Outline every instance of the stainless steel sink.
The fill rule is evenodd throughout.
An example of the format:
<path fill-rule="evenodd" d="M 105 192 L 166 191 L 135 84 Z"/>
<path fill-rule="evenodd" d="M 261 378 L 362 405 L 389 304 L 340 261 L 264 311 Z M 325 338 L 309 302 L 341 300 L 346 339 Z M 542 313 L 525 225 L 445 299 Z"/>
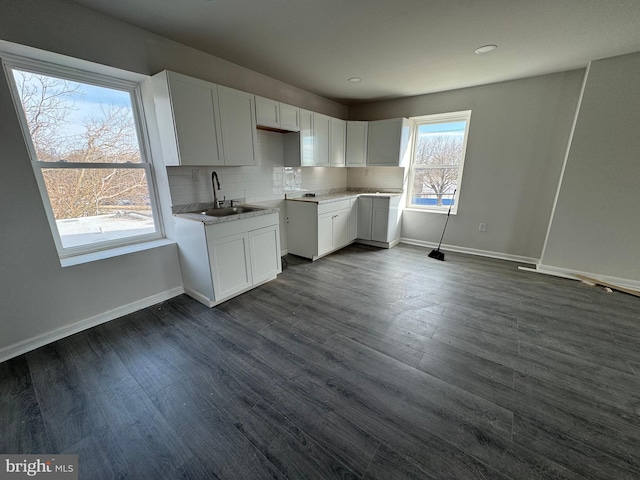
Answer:
<path fill-rule="evenodd" d="M 262 210 L 261 208 L 248 207 L 244 206 L 234 207 L 221 208 L 213 209 L 215 208 L 194 212 L 209 216 L 218 217 L 222 217 L 234 215 L 251 212 Z"/>

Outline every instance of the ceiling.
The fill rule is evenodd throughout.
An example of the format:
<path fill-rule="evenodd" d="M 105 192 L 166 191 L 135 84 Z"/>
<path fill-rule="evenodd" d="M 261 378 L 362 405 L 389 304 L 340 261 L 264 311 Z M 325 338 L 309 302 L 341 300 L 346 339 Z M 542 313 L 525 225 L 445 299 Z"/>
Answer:
<path fill-rule="evenodd" d="M 640 1 L 634 0 L 179 0 L 73 0 L 78 3 L 269 76 L 347 105 L 370 101 L 429 93 L 585 67 L 590 60 L 640 51 Z M 475 49 L 486 44 L 498 44 L 497 50 L 481 55 L 474 53 Z M 361 77 L 360 83 L 348 83 L 348 77 Z"/>

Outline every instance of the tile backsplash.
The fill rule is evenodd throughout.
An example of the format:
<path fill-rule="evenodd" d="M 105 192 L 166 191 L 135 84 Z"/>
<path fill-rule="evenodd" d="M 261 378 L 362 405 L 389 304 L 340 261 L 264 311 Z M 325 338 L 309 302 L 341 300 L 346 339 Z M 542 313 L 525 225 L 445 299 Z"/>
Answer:
<path fill-rule="evenodd" d="M 383 191 L 403 190 L 405 171 L 404 167 L 366 167 L 364 168 L 348 168 L 347 183 L 350 189 L 379 189 Z"/>
<path fill-rule="evenodd" d="M 213 193 L 211 177 L 213 171 L 217 172 L 221 187 L 217 197 L 221 199 L 244 199 L 248 202 L 258 202 L 276 199 L 284 197 L 283 139 L 281 134 L 259 130 L 257 134 L 258 142 L 258 165 L 237 167 L 225 166 L 198 166 L 167 167 L 171 196 L 173 205 L 207 202 L 213 201 Z"/>
<path fill-rule="evenodd" d="M 284 167 L 284 157 L 283 138 L 281 133 L 258 130 L 258 166 L 220 167 L 200 166 L 167 167 L 170 191 L 173 205 L 209 202 L 213 201 L 213 194 L 211 176 L 213 171 L 217 172 L 221 187 L 217 197 L 221 200 L 244 199 L 248 203 L 268 202 L 284 198 L 286 194 L 298 194 L 308 192 L 319 193 L 344 190 L 348 188 L 389 189 L 401 189 L 403 185 L 404 168 L 395 167 L 346 168 L 314 167 Z"/>

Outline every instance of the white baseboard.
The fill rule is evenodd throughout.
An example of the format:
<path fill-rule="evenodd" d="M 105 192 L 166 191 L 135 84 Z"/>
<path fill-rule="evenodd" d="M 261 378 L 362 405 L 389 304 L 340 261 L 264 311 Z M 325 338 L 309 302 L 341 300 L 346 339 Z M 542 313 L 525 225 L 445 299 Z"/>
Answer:
<path fill-rule="evenodd" d="M 398 239 L 388 243 L 386 242 L 381 242 L 372 240 L 356 239 L 354 243 L 356 243 L 371 246 L 382 248 L 390 249 L 391 248 L 398 244 L 401 241 Z"/>
<path fill-rule="evenodd" d="M 17 343 L 0 349 L 0 363 L 55 341 L 87 329 L 153 305 L 168 299 L 184 293 L 184 288 L 181 286 L 145 298 L 74 323 Z"/>
<path fill-rule="evenodd" d="M 490 251 L 452 245 L 443 244 L 441 247 L 442 250 L 468 254 L 493 258 L 534 265 L 538 263 L 539 259 L 535 258 Z M 435 248 L 439 244 L 430 242 L 402 237 L 399 242 L 403 243 L 420 246 L 427 248 Z"/>
<path fill-rule="evenodd" d="M 625 288 L 635 290 L 640 290 L 640 281 L 637 280 L 611 276 L 595 273 L 563 268 L 540 264 L 537 264 L 535 271 L 539 273 L 558 276 L 579 280 L 581 280 L 575 276 L 579 275 L 610 283 Z"/>

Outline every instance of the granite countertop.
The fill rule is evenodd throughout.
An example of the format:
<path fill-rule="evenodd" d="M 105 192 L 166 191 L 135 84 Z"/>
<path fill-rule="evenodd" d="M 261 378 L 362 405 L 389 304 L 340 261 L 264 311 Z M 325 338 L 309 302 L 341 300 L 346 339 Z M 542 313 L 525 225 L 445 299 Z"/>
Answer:
<path fill-rule="evenodd" d="M 334 193 L 312 197 L 303 197 L 287 198 L 287 200 L 294 201 L 298 201 L 316 203 L 321 204 L 334 202 L 360 196 L 394 197 L 402 195 L 399 193 L 391 193 L 377 192 L 373 193 L 365 192 L 345 191 L 347 192 Z"/>
<path fill-rule="evenodd" d="M 195 221 L 199 221 L 206 225 L 225 223 L 279 212 L 279 208 L 275 208 L 249 204 L 233 205 L 237 207 L 249 207 L 258 209 L 254 211 L 231 215 L 220 217 L 215 217 L 199 213 L 193 213 L 193 211 L 213 209 L 213 203 L 200 203 L 198 204 L 180 205 L 172 207 L 174 216 Z"/>

